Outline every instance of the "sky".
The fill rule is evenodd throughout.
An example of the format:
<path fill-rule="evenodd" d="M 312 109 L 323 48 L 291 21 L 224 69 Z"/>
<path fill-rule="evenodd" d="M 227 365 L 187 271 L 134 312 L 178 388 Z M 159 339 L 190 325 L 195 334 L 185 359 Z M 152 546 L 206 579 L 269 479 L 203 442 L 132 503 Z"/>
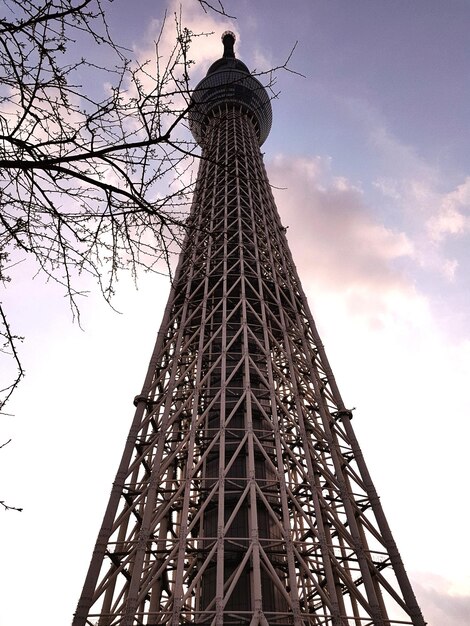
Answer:
<path fill-rule="evenodd" d="M 272 132 L 262 148 L 268 173 L 297 267 L 346 406 L 355 407 L 353 425 L 424 615 L 430 626 L 467 626 L 470 622 L 470 589 L 468 523 L 470 340 L 470 45 L 468 36 L 469 0 L 299 0 L 226 0 L 224 6 L 233 19 L 202 11 L 196 1 L 117 0 L 105 8 L 113 36 L 134 50 L 135 58 L 151 60 L 165 8 L 170 16 L 182 6 L 183 23 L 194 32 L 214 33 L 192 41 L 191 84 L 196 85 L 212 61 L 221 56 L 220 35 L 229 28 L 237 34 L 236 55 L 258 73 L 283 65 L 294 48 L 288 67 L 276 73 Z M 133 413 L 132 400 L 141 388 L 169 290 L 166 276 L 143 274 L 136 290 L 128 276 L 120 279 L 113 311 L 103 302 L 93 284 L 81 307 L 81 327 L 73 322 L 64 295 L 58 286 L 33 278 L 26 262 L 17 268 L 13 282 L 2 295 L 24 340 L 21 353 L 27 374 L 0 423 L 1 441 L 13 440 L 0 451 L 1 498 L 24 512 L 0 511 L 2 547 L 0 626 L 31 624 L 61 626 L 71 622 Z M 170 29 L 165 35 L 162 52 L 174 36 Z"/>

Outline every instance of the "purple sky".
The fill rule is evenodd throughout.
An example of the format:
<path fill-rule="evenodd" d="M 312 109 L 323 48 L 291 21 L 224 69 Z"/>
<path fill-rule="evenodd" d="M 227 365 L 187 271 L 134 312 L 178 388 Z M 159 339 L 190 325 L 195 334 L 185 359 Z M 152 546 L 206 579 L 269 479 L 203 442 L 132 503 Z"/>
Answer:
<path fill-rule="evenodd" d="M 353 424 L 429 626 L 467 626 L 470 620 L 468 465 L 470 352 L 470 149 L 470 45 L 469 41 L 470 3 L 466 0 L 357 0 L 255 0 L 229 0 L 223 4 L 236 21 L 201 12 L 194 0 L 183 3 L 183 23 L 196 32 L 215 32 L 212 36 L 194 39 L 193 86 L 221 52 L 220 34 L 229 27 L 237 33 L 236 55 L 250 67 L 262 71 L 283 63 L 298 40 L 290 66 L 306 78 L 283 71 L 278 73 L 273 128 L 263 148 L 268 173 L 310 303 L 346 404 L 357 407 Z M 93 288 L 82 306 L 83 331 L 72 323 L 60 289 L 32 278 L 26 262 L 18 268 L 15 283 L 5 295 L 20 333 L 27 337 L 23 350 L 27 376 L 2 423 L 2 441 L 14 437 L 0 457 L 4 479 L 1 497 L 26 509 L 2 515 L 4 546 L 0 624 L 24 626 L 32 621 L 30 611 L 19 611 L 26 595 L 39 624 L 58 626 L 70 623 L 133 412 L 132 399 L 140 390 L 168 292 L 165 277 L 143 275 L 136 293 L 129 279 L 123 276 L 115 303 L 122 316 L 109 310 Z M 111 30 L 142 59 L 153 58 L 153 46 L 165 5 L 171 15 L 180 3 L 117 0 L 107 8 Z M 163 47 L 175 37 L 169 27 Z"/>

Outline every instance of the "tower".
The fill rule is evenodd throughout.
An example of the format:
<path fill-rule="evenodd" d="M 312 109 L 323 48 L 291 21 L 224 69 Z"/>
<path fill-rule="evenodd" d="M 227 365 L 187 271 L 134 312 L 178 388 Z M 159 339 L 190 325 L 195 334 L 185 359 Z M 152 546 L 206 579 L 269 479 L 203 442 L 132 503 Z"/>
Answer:
<path fill-rule="evenodd" d="M 263 86 L 233 54 L 234 34 L 224 33 L 224 56 L 214 63 L 195 90 L 189 119 L 192 132 L 203 151 L 186 238 L 141 395 L 135 397 L 136 411 L 75 616 L 74 626 L 153 626 L 159 624 L 241 625 L 390 626 L 394 624 L 425 625 L 351 425 L 351 413 L 343 404 L 299 280 L 275 206 L 259 148 L 270 132 L 271 104 Z"/>

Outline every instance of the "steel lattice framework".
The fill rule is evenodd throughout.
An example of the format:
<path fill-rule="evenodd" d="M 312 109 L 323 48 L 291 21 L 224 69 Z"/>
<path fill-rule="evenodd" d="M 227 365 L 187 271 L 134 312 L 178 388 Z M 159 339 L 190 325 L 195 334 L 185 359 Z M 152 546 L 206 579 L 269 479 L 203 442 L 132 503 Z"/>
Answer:
<path fill-rule="evenodd" d="M 235 95 L 209 98 L 214 83 L 200 83 L 200 105 L 192 116 L 193 132 L 204 147 L 187 237 L 141 395 L 136 398 L 136 412 L 73 625 L 125 626 L 171 624 L 363 626 L 400 624 L 425 625 L 353 431 L 350 412 L 344 406 L 310 312 L 279 219 L 259 149 L 263 123 L 270 122 L 269 99 L 261 114 L 247 104 L 251 82 Z M 230 84 L 233 89 L 233 71 L 247 75 L 247 69 L 227 52 L 215 73 L 231 68 Z M 217 75 L 219 93 L 223 76 Z"/>

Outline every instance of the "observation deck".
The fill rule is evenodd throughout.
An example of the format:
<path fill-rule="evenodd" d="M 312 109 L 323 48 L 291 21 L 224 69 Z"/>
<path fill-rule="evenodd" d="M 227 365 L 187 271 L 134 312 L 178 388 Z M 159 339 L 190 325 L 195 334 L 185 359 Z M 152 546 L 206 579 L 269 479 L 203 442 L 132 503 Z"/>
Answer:
<path fill-rule="evenodd" d="M 264 143 L 271 129 L 272 117 L 272 111 L 270 99 L 265 88 L 255 77 L 251 75 L 246 65 L 235 57 L 234 50 L 235 35 L 227 30 L 222 36 L 224 47 L 223 57 L 211 65 L 205 78 L 197 85 L 192 95 L 192 107 L 189 112 L 189 124 L 191 132 L 198 144 L 202 145 L 208 120 L 212 117 L 230 110 L 239 111 L 248 115 L 254 123 L 260 146 Z"/>

